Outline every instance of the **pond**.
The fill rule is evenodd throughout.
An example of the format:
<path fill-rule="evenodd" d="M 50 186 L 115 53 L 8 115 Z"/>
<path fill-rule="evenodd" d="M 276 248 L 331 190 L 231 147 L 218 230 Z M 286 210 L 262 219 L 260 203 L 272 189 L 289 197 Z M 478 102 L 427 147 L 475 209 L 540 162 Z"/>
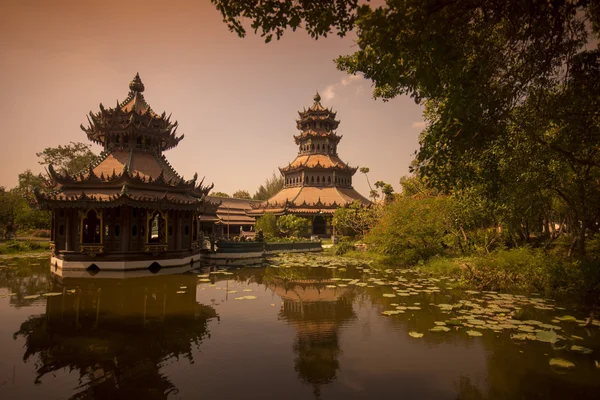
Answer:
<path fill-rule="evenodd" d="M 330 258 L 320 255 L 294 255 L 269 258 L 263 267 L 211 272 L 207 269 L 175 274 L 139 273 L 128 279 L 101 279 L 101 275 L 82 278 L 56 278 L 50 273 L 48 259 L 0 260 L 0 399 L 82 399 L 89 398 L 190 399 L 194 398 L 331 399 L 375 398 L 432 399 L 499 399 L 598 398 L 600 387 L 600 321 L 589 319 L 585 312 L 560 305 L 548 299 L 489 292 L 460 291 L 452 278 L 435 278 L 415 270 L 379 270 L 361 262 Z"/>

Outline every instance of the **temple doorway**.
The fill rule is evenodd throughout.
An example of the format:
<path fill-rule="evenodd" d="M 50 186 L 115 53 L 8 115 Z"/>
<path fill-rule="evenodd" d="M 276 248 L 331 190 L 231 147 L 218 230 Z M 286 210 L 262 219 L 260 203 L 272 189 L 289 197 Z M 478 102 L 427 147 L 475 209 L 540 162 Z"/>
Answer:
<path fill-rule="evenodd" d="M 318 235 L 324 235 L 326 232 L 326 223 L 325 219 L 321 216 L 316 216 L 313 221 L 313 234 Z"/>

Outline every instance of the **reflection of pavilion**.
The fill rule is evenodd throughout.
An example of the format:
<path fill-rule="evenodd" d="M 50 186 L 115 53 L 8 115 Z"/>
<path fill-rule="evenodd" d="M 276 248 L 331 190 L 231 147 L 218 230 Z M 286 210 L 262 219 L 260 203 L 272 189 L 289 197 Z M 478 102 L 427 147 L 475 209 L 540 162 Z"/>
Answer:
<path fill-rule="evenodd" d="M 323 281 L 309 279 L 288 281 L 275 277 L 266 285 L 277 294 L 283 300 L 283 306 L 280 312 L 280 318 L 287 321 L 296 328 L 297 334 L 293 349 L 297 356 L 295 362 L 295 369 L 302 380 L 313 386 L 314 393 L 316 398 L 320 398 L 320 386 L 334 381 L 339 367 L 338 356 L 340 352 L 338 341 L 338 331 L 340 326 L 356 317 L 352 307 L 353 296 L 352 291 L 345 288 L 327 288 Z"/>
<path fill-rule="evenodd" d="M 14 336 L 24 336 L 26 341 L 24 361 L 35 355 L 39 360 L 36 364 L 39 379 L 45 375 L 63 369 L 78 370 L 81 382 L 72 398 L 134 398 L 164 399 L 171 393 L 176 393 L 177 389 L 161 371 L 162 365 L 172 357 L 184 356 L 192 361 L 192 345 L 197 347 L 208 334 L 207 320 L 217 316 L 213 308 L 196 303 L 196 275 L 174 275 L 168 276 L 112 280 L 66 279 L 53 290 L 64 292 L 62 296 L 48 297 L 46 315 L 29 317 Z"/>

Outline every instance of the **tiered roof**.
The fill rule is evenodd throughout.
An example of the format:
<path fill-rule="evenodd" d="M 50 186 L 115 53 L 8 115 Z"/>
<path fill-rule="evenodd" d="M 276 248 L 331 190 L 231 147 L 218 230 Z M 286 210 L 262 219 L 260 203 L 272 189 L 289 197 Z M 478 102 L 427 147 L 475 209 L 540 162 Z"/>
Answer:
<path fill-rule="evenodd" d="M 170 115 L 167 117 L 165 112 L 158 116 L 146 101 L 143 92 L 145 88 L 138 74 L 134 78 L 129 85 L 130 91 L 126 99 L 119 104 L 118 100 L 115 108 L 105 109 L 101 102 L 99 106 L 100 110 L 97 114 L 90 111 L 88 119 L 89 125 L 86 129 L 82 124 L 81 128 L 87 135 L 89 140 L 105 146 L 122 138 L 140 138 L 145 142 L 154 143 L 159 151 L 167 150 L 176 146 L 183 139 L 184 135 L 176 136 L 178 122 L 170 122 Z"/>
<path fill-rule="evenodd" d="M 336 112 L 333 112 L 331 108 L 326 108 L 321 105 L 321 97 L 317 91 L 314 97 L 314 104 L 307 109 L 305 108 L 301 111 L 298 112 L 300 119 L 296 121 L 297 123 L 297 129 L 305 133 L 309 133 L 309 122 L 318 122 L 325 123 L 329 131 L 335 130 L 339 125 L 340 121 L 336 120 Z"/>
<path fill-rule="evenodd" d="M 304 169 L 323 170 L 332 170 L 347 171 L 353 174 L 357 171 L 357 167 L 351 167 L 340 159 L 337 155 L 321 154 L 310 154 L 297 156 L 295 160 L 291 162 L 288 166 L 279 168 L 280 172 L 290 172 Z"/>
<path fill-rule="evenodd" d="M 320 94 L 316 93 L 313 105 L 299 113 L 300 119 L 296 121 L 301 134 L 293 137 L 300 148 L 298 155 L 291 163 L 284 167 L 279 168 L 286 182 L 284 188 L 273 197 L 259 205 L 253 205 L 253 210 L 247 211 L 249 215 L 257 216 L 267 212 L 278 214 L 292 213 L 305 214 L 321 213 L 332 214 L 338 208 L 358 200 L 362 204 L 367 205 L 371 202 L 354 190 L 349 182 L 351 177 L 356 173 L 358 167 L 351 167 L 339 158 L 335 149 L 342 137 L 334 131 L 339 125 L 340 121 L 336 120 L 336 112 L 322 106 Z M 327 184 L 323 181 L 308 181 L 307 177 L 315 175 L 323 177 L 328 176 Z M 288 186 L 287 181 L 288 175 L 292 173 L 293 183 Z M 338 181 L 336 178 L 344 178 Z M 316 142 L 318 146 L 314 148 Z"/>
<path fill-rule="evenodd" d="M 333 214 L 337 208 L 344 206 L 353 202 L 357 201 L 366 206 L 372 203 L 370 201 L 351 188 L 333 187 L 323 187 L 301 186 L 297 187 L 284 188 L 273 197 L 259 205 L 252 205 L 253 209 L 247 213 L 250 215 L 257 216 L 261 215 L 265 212 L 269 212 L 277 215 L 282 215 L 287 213 L 310 214 Z"/>
<path fill-rule="evenodd" d="M 88 128 L 81 128 L 87 133 L 90 140 L 103 144 L 105 148 L 95 161 L 84 170 L 74 174 L 60 173 L 50 165 L 48 169 L 53 185 L 47 192 L 36 191 L 36 196 L 41 207 L 71 207 L 77 202 L 89 207 L 115 207 L 126 203 L 142 207 L 195 209 L 202 208 L 214 209 L 217 205 L 206 202 L 205 198 L 214 185 L 204 186 L 203 181 L 197 182 L 197 174 L 190 180 L 186 180 L 178 174 L 161 152 L 175 146 L 183 138 L 175 135 L 177 123 L 170 124 L 169 118 L 155 114 L 146 102 L 142 94 L 144 87 L 138 74 L 130 85 L 130 92 L 126 101 L 117 104 L 116 108 L 106 109 L 101 105 L 101 111 L 96 114 L 90 113 L 92 120 Z M 144 145 L 136 146 L 139 141 Z"/>

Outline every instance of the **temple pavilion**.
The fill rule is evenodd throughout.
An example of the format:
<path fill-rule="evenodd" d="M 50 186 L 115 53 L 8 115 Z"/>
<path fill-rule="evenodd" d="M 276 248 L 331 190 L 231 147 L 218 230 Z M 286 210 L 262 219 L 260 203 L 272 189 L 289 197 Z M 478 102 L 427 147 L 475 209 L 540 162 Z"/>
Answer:
<path fill-rule="evenodd" d="M 279 169 L 284 178 L 284 188 L 271 198 L 247 211 L 248 215 L 260 216 L 268 212 L 277 215 L 293 214 L 308 218 L 312 235 L 332 235 L 331 219 L 336 209 L 358 200 L 362 205 L 370 205 L 370 201 L 357 192 L 352 185 L 352 178 L 358 167 L 351 167 L 338 157 L 338 145 L 342 137 L 335 132 L 340 122 L 336 119 L 336 112 L 322 106 L 320 94 L 314 96 L 314 104 L 307 109 L 299 112 L 299 118 L 296 122 L 300 134 L 293 137 L 298 148 L 297 158 L 288 165 Z"/>
<path fill-rule="evenodd" d="M 89 112 L 88 127 L 80 126 L 90 140 L 104 147 L 96 160 L 84 170 L 73 174 L 55 170 L 51 164 L 48 169 L 52 184 L 45 191 L 36 190 L 37 201 L 41 207 L 52 211 L 51 241 L 52 245 L 52 269 L 58 273 L 63 270 L 78 271 L 157 269 L 191 264 L 199 260 L 201 247 L 200 221 L 203 214 L 214 214 L 218 204 L 207 201 L 206 197 L 212 187 L 197 182 L 197 174 L 190 180 L 186 180 L 176 172 L 162 153 L 176 146 L 184 138 L 176 133 L 178 124 L 164 114 L 156 114 L 144 98 L 144 86 L 138 74 L 129 84 L 129 94 L 123 102 L 119 102 L 111 109 L 100 104 L 98 113 Z"/>

